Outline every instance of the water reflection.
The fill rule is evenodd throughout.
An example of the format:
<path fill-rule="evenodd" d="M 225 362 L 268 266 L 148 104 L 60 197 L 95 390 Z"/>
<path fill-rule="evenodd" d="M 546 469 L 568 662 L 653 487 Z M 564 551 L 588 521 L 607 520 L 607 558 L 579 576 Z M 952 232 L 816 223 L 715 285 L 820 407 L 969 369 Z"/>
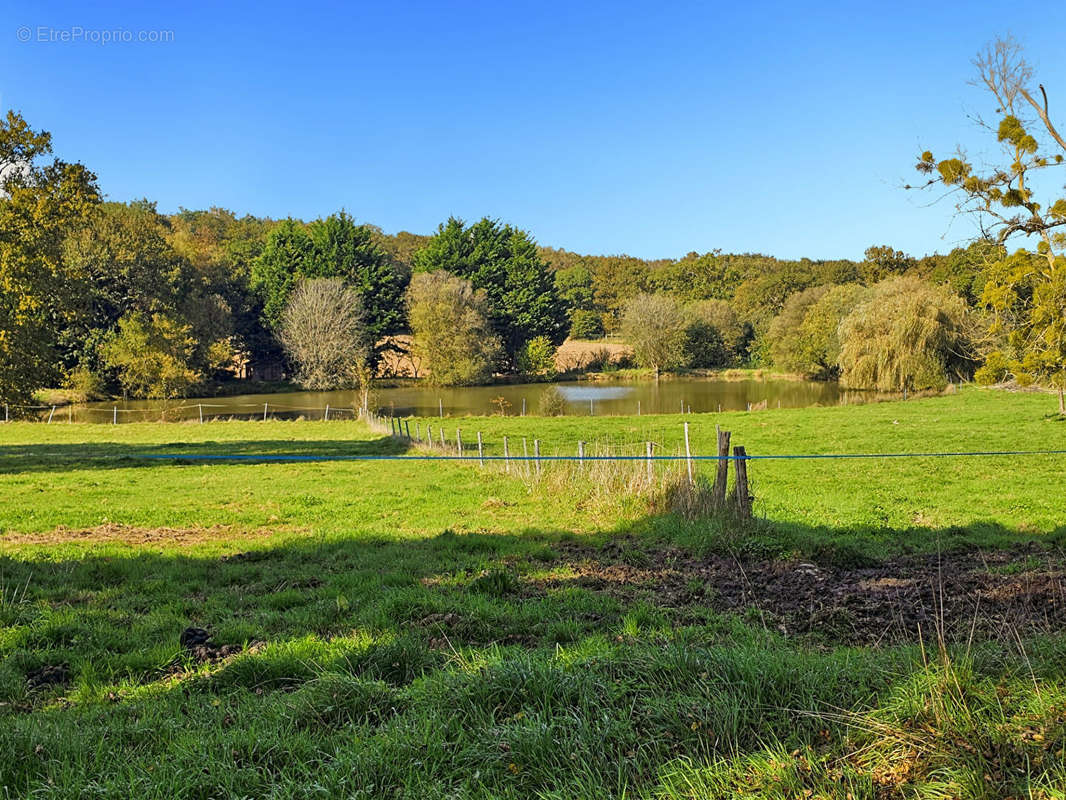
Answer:
<path fill-rule="evenodd" d="M 570 415 L 616 415 L 745 410 L 749 407 L 788 408 L 863 403 L 887 397 L 873 392 L 845 391 L 836 383 L 783 380 L 728 380 L 712 378 L 676 378 L 659 382 L 573 382 L 550 384 L 519 384 L 453 388 L 439 388 L 421 385 L 382 389 L 374 393 L 374 403 L 379 411 L 404 416 L 453 416 L 499 414 L 537 414 L 540 397 L 548 386 L 555 386 L 562 393 Z M 168 419 L 188 419 L 230 417 L 253 418 L 323 418 L 328 411 L 331 418 L 351 417 L 360 399 L 354 391 L 299 392 L 191 399 L 171 404 L 166 415 Z M 78 421 L 110 422 L 117 417 L 119 422 L 160 418 L 160 404 L 147 401 L 129 401 L 116 403 L 96 403 L 74 410 L 73 418 Z"/>

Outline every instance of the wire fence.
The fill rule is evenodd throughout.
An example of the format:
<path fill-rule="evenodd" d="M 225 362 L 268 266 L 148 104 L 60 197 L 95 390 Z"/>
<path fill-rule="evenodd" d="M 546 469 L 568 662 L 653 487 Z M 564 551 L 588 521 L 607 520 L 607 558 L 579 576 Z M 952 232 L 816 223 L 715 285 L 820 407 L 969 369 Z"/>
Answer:
<path fill-rule="evenodd" d="M 331 405 L 308 407 L 265 402 L 261 403 L 191 403 L 144 408 L 123 408 L 116 405 L 108 407 L 67 404 L 46 405 L 3 404 L 3 422 L 10 422 L 15 420 L 41 422 L 46 424 L 69 423 L 102 423 L 119 424 L 127 422 L 164 421 L 202 423 L 227 420 L 258 420 L 281 419 L 288 420 L 309 419 L 326 421 L 359 418 L 359 408 Z"/>

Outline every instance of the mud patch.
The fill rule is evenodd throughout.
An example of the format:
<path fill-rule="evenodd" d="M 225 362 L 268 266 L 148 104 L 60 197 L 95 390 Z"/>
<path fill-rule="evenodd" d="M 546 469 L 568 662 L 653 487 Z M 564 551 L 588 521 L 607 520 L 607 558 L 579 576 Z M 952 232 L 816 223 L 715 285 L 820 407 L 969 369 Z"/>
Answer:
<path fill-rule="evenodd" d="M 559 559 L 554 564 L 561 575 L 531 581 L 527 586 L 535 593 L 576 585 L 629 602 L 640 600 L 682 612 L 698 607 L 753 615 L 755 620 L 788 635 L 815 635 L 834 642 L 866 644 L 908 641 L 940 636 L 954 642 L 972 636 L 984 639 L 1066 630 L 1066 563 L 1062 554 L 1034 546 L 1010 551 L 971 551 L 895 558 L 875 565 L 849 568 L 829 567 L 801 561 L 748 560 L 721 556 L 695 557 L 671 547 L 647 553 L 647 563 L 636 566 L 621 559 L 632 547 L 622 541 L 597 550 L 578 544 L 558 544 Z"/>
<path fill-rule="evenodd" d="M 205 629 L 194 627 L 190 627 L 183 630 L 179 638 L 182 652 L 169 666 L 168 671 L 172 673 L 183 672 L 185 664 L 190 661 L 195 665 L 215 664 L 243 652 L 256 652 L 261 649 L 262 644 L 258 642 L 251 643 L 247 649 L 238 644 L 217 645 L 211 641 L 211 634 Z"/>
<path fill-rule="evenodd" d="M 64 685 L 70 682 L 70 669 L 65 665 L 45 665 L 25 676 L 27 685 L 31 690 Z"/>

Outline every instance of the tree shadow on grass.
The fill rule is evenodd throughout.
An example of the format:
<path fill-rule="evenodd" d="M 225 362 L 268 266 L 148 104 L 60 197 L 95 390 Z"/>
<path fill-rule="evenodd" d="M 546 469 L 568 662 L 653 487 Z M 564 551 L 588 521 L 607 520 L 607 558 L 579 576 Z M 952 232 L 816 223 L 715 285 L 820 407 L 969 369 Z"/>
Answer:
<path fill-rule="evenodd" d="M 134 772 L 154 788 L 168 786 L 175 796 L 260 796 L 281 786 L 294 793 L 311 782 L 337 796 L 387 796 L 405 788 L 416 796 L 442 796 L 476 775 L 487 796 L 629 796 L 624 787 L 653 784 L 663 765 L 680 758 L 713 761 L 737 753 L 762 752 L 768 741 L 801 747 L 829 742 L 818 709 L 849 710 L 906 690 L 925 675 L 916 648 L 807 648 L 750 613 L 748 625 L 732 614 L 717 614 L 711 597 L 687 604 L 684 617 L 656 602 L 655 586 L 639 586 L 656 567 L 679 572 L 678 541 L 700 546 L 686 554 L 696 564 L 733 552 L 743 566 L 744 534 L 698 543 L 693 525 L 662 515 L 593 538 L 540 529 L 439 535 L 411 540 L 311 535 L 224 552 L 87 551 L 84 556 L 54 558 L 47 552 L 0 558 L 7 644 L 0 672 L 0 701 L 25 706 L 0 733 L 13 754 L 0 775 L 18 793 L 45 787 L 75 795 L 85 784 L 129 791 Z M 637 592 L 630 596 L 600 590 L 577 571 L 587 561 L 632 567 Z M 201 663 L 178 644 L 183 628 L 206 627 L 215 642 L 247 648 L 216 663 Z M 1054 646 L 1027 655 L 1025 680 L 1061 674 Z M 63 666 L 62 683 L 28 693 L 25 678 L 45 664 Z M 779 531 L 788 541 L 847 542 L 848 530 Z M 1002 647 L 988 657 L 989 669 L 1001 669 L 1009 654 Z M 1001 544 L 1026 537 L 1000 528 Z M 45 704 L 59 697 L 71 698 L 73 705 Z"/>
<path fill-rule="evenodd" d="M 185 546 L 168 551 L 165 539 L 153 538 L 150 549 L 88 549 L 79 557 L 43 546 L 0 558 L 0 624 L 18 632 L 9 645 L 6 684 L 0 679 L 0 695 L 20 692 L 14 683 L 45 664 L 67 664 L 74 678 L 88 665 L 95 680 L 114 681 L 124 674 L 147 682 L 184 657 L 179 635 L 188 626 L 207 628 L 216 644 L 278 643 L 313 636 L 325 642 L 361 630 L 416 639 L 428 645 L 546 647 L 616 630 L 628 614 L 664 627 L 721 623 L 721 614 L 747 617 L 762 628 L 791 636 L 825 633 L 824 643 L 870 643 L 884 616 L 899 613 L 899 630 L 913 636 L 915 622 L 934 622 L 937 600 L 966 604 L 974 591 L 985 591 L 987 614 L 1010 605 L 1012 598 L 1043 598 L 1047 633 L 1062 625 L 1066 596 L 1061 548 L 1066 526 L 1046 537 L 1035 537 L 989 523 L 939 531 L 881 531 L 878 539 L 855 538 L 854 531 L 756 523 L 737 531 L 730 522 L 687 523 L 672 515 L 654 515 L 604 534 L 581 536 L 558 530 L 528 529 L 516 532 L 453 533 L 403 540 L 342 534 L 291 536 L 280 541 L 226 545 L 216 539 L 206 553 Z M 943 591 L 943 581 L 957 581 L 964 591 Z M 973 573 L 1003 576 L 980 582 Z"/>
<path fill-rule="evenodd" d="M 401 455 L 410 451 L 410 444 L 398 438 L 384 436 L 368 440 L 269 440 L 174 442 L 155 444 L 136 444 L 121 442 L 6 445 L 0 447 L 0 474 L 18 474 L 34 472 L 136 468 L 198 463 L 268 463 L 290 460 L 294 462 L 336 459 L 340 460 L 371 456 Z"/>
<path fill-rule="evenodd" d="M 814 711 L 858 708 L 925 679 L 917 647 L 809 647 L 766 623 L 765 608 L 720 610 L 710 594 L 678 606 L 660 602 L 653 572 L 676 573 L 687 583 L 682 556 L 697 565 L 732 556 L 741 570 L 776 536 L 786 575 L 817 582 L 819 570 L 856 569 L 796 546 L 845 547 L 855 531 L 809 528 L 729 530 L 727 526 L 689 523 L 661 514 L 595 537 L 537 528 L 513 532 L 441 533 L 422 539 L 310 537 L 208 550 L 88 550 L 81 558 L 34 549 L 21 557 L 0 557 L 3 626 L 10 631 L 0 669 L 0 700 L 30 713 L 14 715 L 0 737 L 16 756 L 0 770 L 0 778 L 24 794 L 47 785 L 73 795 L 88 782 L 130 790 L 130 765 L 153 786 L 170 786 L 175 797 L 260 796 L 285 785 L 294 795 L 311 781 L 339 796 L 386 796 L 404 786 L 418 797 L 461 784 L 476 772 L 490 797 L 528 797 L 554 790 L 562 796 L 620 797 L 619 785 L 647 786 L 672 758 L 709 759 L 764 750 L 767 741 L 824 746 L 827 722 Z M 183 650 L 178 639 L 187 625 L 207 628 L 215 644 L 235 644 L 244 651 L 212 663 Z M 1028 652 L 1025 679 L 1061 676 L 1061 643 Z M 631 593 L 606 591 L 580 570 L 589 561 L 606 570 L 626 567 Z M 998 525 L 969 533 L 1002 546 L 1032 538 Z M 46 665 L 64 667 L 61 683 L 29 691 L 26 678 Z M 932 530 L 923 537 L 952 540 L 956 552 L 966 545 L 963 532 Z M 992 671 L 1014 656 L 1001 646 L 986 658 Z M 895 531 L 895 545 L 920 544 L 917 531 Z M 815 570 L 793 575 L 799 557 L 815 559 Z"/>

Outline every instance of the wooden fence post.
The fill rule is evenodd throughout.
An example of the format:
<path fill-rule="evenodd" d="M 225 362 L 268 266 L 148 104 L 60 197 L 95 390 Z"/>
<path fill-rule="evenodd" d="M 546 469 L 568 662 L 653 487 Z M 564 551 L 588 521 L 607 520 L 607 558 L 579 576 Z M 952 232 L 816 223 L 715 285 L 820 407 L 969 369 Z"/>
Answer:
<path fill-rule="evenodd" d="M 479 466 L 483 467 L 484 465 L 483 442 L 482 438 L 482 434 L 479 430 L 477 433 L 477 437 L 479 460 Z"/>
<path fill-rule="evenodd" d="M 445 426 L 441 425 L 439 430 L 440 436 L 440 440 L 441 448 L 445 450 L 447 449 L 446 441 L 445 436 L 444 427 Z"/>
<path fill-rule="evenodd" d="M 404 426 L 406 437 L 410 442 L 411 436 L 409 422 L 407 419 L 404 419 Z"/>
<path fill-rule="evenodd" d="M 693 466 L 690 444 L 689 429 L 689 424 L 686 420 L 684 424 L 684 438 L 688 478 L 690 485 L 694 483 Z"/>
<path fill-rule="evenodd" d="M 461 435 L 461 429 L 457 428 L 456 434 L 457 450 L 459 458 L 463 458 L 463 449 Z"/>
<path fill-rule="evenodd" d="M 48 424 L 51 424 L 54 413 L 56 407 L 53 405 L 50 412 L 48 419 Z"/>
<path fill-rule="evenodd" d="M 717 452 L 718 458 L 716 475 L 713 487 L 712 494 L 715 504 L 720 507 L 724 504 L 728 477 L 730 432 L 722 430 L 716 425 L 717 437 Z"/>
<path fill-rule="evenodd" d="M 734 447 L 736 478 L 735 494 L 738 514 L 743 517 L 747 518 L 751 516 L 751 497 L 749 492 L 746 462 L 747 458 L 745 449 L 742 445 Z"/>
<path fill-rule="evenodd" d="M 509 454 L 508 437 L 504 435 L 503 440 L 503 447 L 505 466 L 505 472 L 510 473 L 509 464 Z"/>
<path fill-rule="evenodd" d="M 330 407 L 328 403 L 327 403 L 325 408 L 324 417 L 324 421 L 328 421 L 329 417 L 329 413 Z"/>
<path fill-rule="evenodd" d="M 268 403 L 264 403 L 264 407 L 263 422 L 267 421 L 268 407 Z"/>
<path fill-rule="evenodd" d="M 534 439 L 534 448 L 536 468 L 536 472 L 539 476 L 541 471 L 540 450 L 540 444 L 539 439 Z"/>
<path fill-rule="evenodd" d="M 584 470 L 584 442 L 579 440 L 578 445 L 578 453 L 579 469 Z"/>
<path fill-rule="evenodd" d="M 647 479 L 650 485 L 653 479 L 653 463 L 652 459 L 653 453 L 653 446 L 652 442 L 648 441 L 645 448 L 646 454 L 646 461 Z"/>
<path fill-rule="evenodd" d="M 113 406 L 113 425 L 117 425 L 117 406 Z M 202 422 L 202 406 L 201 408 L 201 424 Z M 5 422 L 6 420 L 6 405 L 5 407 Z"/>

